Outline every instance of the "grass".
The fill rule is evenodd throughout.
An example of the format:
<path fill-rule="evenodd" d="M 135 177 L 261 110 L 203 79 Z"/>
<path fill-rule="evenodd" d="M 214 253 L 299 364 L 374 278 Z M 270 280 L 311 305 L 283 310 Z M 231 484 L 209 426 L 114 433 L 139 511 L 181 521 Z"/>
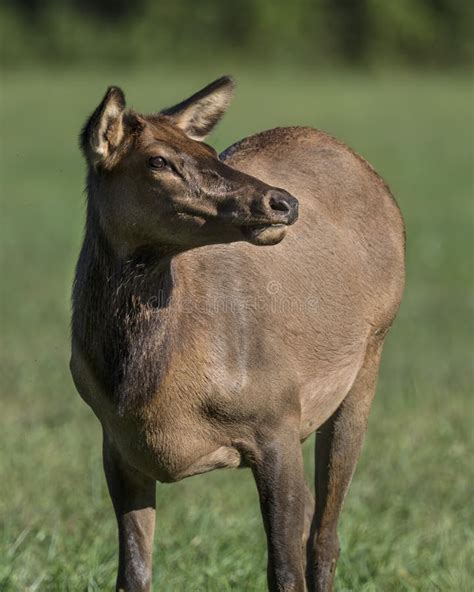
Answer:
<path fill-rule="evenodd" d="M 340 137 L 369 159 L 389 182 L 406 216 L 408 239 L 408 283 L 401 311 L 386 346 L 378 391 L 366 443 L 340 522 L 342 550 L 335 587 L 340 591 L 466 591 L 472 589 L 474 546 L 473 484 L 472 321 L 473 116 L 471 82 L 466 78 L 445 75 L 409 76 L 402 73 L 381 76 L 327 75 L 241 71 L 236 102 L 213 138 L 218 149 L 250 133 L 276 125 L 305 124 L 320 127 Z M 0 443 L 0 591 L 26 590 L 92 591 L 112 588 L 116 566 L 115 523 L 101 468 L 99 423 L 75 393 L 67 367 L 69 351 L 69 290 L 83 226 L 83 167 L 75 139 L 84 118 L 98 102 L 107 84 L 122 83 L 132 104 L 143 110 L 154 110 L 178 100 L 219 73 L 208 69 L 198 72 L 141 72 L 105 76 L 99 72 L 36 71 L 4 75 L 1 98 L 2 280 L 2 405 Z M 157 488 L 158 517 L 155 544 L 155 587 L 167 591 L 264 591 L 265 547 L 254 484 L 248 471 L 222 471 Z M 305 450 L 311 473 L 311 442 Z"/>

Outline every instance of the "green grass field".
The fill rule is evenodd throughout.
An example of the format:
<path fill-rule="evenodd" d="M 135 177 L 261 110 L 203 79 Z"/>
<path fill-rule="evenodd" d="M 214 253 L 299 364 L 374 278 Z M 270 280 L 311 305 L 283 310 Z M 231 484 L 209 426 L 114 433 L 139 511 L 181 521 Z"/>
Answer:
<path fill-rule="evenodd" d="M 239 86 L 234 104 L 212 139 L 218 150 L 244 136 L 275 125 L 304 124 L 322 128 L 344 140 L 367 158 L 388 181 L 406 217 L 408 240 L 408 278 L 404 302 L 385 349 L 379 387 L 362 456 L 339 524 L 342 549 L 336 584 L 337 591 L 471 591 L 474 579 L 473 432 L 472 370 L 473 236 L 473 134 L 472 87 L 469 78 L 396 74 L 379 76 L 329 75 L 240 71 Z M 68 372 L 70 284 L 81 238 L 84 214 L 83 183 L 84 166 L 75 139 L 86 115 L 95 107 L 108 83 L 122 84 L 130 103 L 140 110 L 156 110 L 175 101 L 222 73 L 206 69 L 172 75 L 164 70 L 121 75 L 62 71 L 35 71 L 4 75 L 1 94 L 2 295 L 2 393 L 0 447 L 0 591 L 91 591 L 112 589 L 117 564 L 115 523 L 101 467 L 99 423 L 75 392 Z M 156 589 L 172 592 L 260 591 L 265 589 L 265 544 L 254 484 L 249 471 L 218 471 L 171 485 L 158 485 L 154 580 Z M 306 444 L 308 474 L 312 474 L 312 441 Z"/>

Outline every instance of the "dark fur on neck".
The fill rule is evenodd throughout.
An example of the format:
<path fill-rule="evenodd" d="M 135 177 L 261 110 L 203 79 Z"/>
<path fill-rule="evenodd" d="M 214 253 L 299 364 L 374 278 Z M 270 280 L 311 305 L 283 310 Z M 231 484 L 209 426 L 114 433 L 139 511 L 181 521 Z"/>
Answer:
<path fill-rule="evenodd" d="M 170 255 L 156 248 L 142 248 L 123 262 L 116 256 L 103 233 L 96 212 L 89 202 L 84 241 L 77 266 L 72 298 L 73 304 L 72 330 L 73 338 L 78 341 L 108 395 L 117 406 L 120 414 L 139 408 L 155 395 L 166 369 L 170 348 L 172 318 L 169 308 L 173 287 L 172 264 Z"/>

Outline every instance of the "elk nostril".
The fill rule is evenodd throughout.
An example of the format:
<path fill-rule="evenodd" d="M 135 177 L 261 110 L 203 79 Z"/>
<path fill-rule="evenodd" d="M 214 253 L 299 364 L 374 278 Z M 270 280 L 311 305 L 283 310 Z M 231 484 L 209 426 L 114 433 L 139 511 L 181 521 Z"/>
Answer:
<path fill-rule="evenodd" d="M 269 201 L 269 205 L 272 209 L 276 211 L 281 212 L 288 214 L 291 210 L 291 206 L 287 201 L 286 197 L 279 195 L 272 195 Z"/>
<path fill-rule="evenodd" d="M 273 212 L 273 216 L 275 219 L 274 223 L 281 222 L 289 225 L 294 223 L 298 217 L 298 200 L 290 194 L 283 190 L 271 190 L 267 196 L 267 207 Z"/>

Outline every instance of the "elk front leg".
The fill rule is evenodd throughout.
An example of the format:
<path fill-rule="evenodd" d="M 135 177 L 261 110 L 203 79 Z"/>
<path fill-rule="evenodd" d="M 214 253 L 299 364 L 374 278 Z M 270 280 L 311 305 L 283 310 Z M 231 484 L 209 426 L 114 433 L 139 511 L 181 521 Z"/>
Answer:
<path fill-rule="evenodd" d="M 151 588 L 152 562 L 152 553 L 155 518 L 155 493 L 156 485 L 155 481 L 137 471 L 123 462 L 118 453 L 108 441 L 104 433 L 103 448 L 103 455 L 104 467 L 109 491 L 113 504 L 118 525 L 119 545 L 119 563 L 116 590 L 122 592 L 149 592 Z"/>
<path fill-rule="evenodd" d="M 316 465 L 315 478 L 316 500 L 315 514 L 308 543 L 308 591 L 313 592 L 328 592 L 332 591 L 336 564 L 339 554 L 339 544 L 337 532 L 338 518 L 356 466 L 366 430 L 370 407 L 375 391 L 381 351 L 381 343 L 372 343 L 368 348 L 364 362 L 350 391 L 335 413 L 321 427 L 317 432 L 315 457 Z"/>
<path fill-rule="evenodd" d="M 298 430 L 273 435 L 272 439 L 261 447 L 252 466 L 258 490 L 268 546 L 268 563 L 267 574 L 269 591 L 274 592 L 304 592 L 305 588 L 302 545 L 305 517 L 305 487 L 302 455 Z"/>

